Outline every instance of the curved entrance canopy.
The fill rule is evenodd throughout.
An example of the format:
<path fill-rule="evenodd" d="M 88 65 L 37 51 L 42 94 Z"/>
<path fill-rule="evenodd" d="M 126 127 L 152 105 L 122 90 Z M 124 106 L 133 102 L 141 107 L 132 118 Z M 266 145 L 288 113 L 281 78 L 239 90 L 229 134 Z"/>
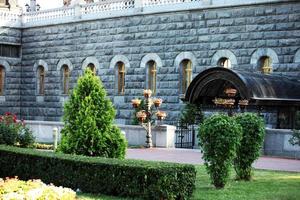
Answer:
<path fill-rule="evenodd" d="M 234 88 L 238 91 L 236 97 L 236 98 L 249 100 L 249 105 L 282 106 L 300 106 L 300 80 L 293 77 L 287 77 L 287 76 L 271 74 L 267 75 L 259 73 L 232 70 L 220 67 L 215 67 L 203 71 L 194 78 L 187 90 L 184 100 L 191 103 L 204 104 L 213 104 L 212 100 L 216 97 L 226 97 L 223 91 L 227 88 Z"/>

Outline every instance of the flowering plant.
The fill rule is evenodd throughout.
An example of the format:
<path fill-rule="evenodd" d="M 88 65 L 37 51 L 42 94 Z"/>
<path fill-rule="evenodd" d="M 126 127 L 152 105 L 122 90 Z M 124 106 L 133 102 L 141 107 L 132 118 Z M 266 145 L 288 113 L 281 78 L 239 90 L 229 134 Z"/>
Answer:
<path fill-rule="evenodd" d="M 49 185 L 44 184 L 41 180 L 37 180 L 21 181 L 17 177 L 13 178 L 6 178 L 5 180 L 1 179 L 0 180 L 0 199 L 10 200 L 11 199 L 15 199 L 19 200 L 19 199 L 42 200 L 75 200 L 76 198 L 76 193 L 72 190 L 68 188 L 59 187 L 55 187 L 55 186 L 51 184 Z"/>
<path fill-rule="evenodd" d="M 24 120 L 18 120 L 16 115 L 9 112 L 6 112 L 4 115 L 0 116 L 0 144 L 13 145 L 15 145 L 23 147 L 29 147 L 33 145 L 34 139 L 32 132 L 28 127 L 26 127 Z"/>

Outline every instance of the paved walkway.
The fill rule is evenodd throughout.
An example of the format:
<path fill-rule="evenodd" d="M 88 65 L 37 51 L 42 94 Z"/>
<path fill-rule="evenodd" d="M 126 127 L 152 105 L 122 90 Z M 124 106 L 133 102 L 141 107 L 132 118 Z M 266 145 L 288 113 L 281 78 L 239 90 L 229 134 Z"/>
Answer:
<path fill-rule="evenodd" d="M 203 160 L 201 159 L 202 155 L 200 150 L 176 149 L 170 149 L 155 148 L 151 149 L 128 149 L 126 158 L 133 159 L 149 160 L 160 161 L 173 162 L 180 163 L 199 164 L 203 164 Z M 286 159 L 281 158 L 265 157 L 260 157 L 254 164 L 254 168 L 259 169 L 264 169 L 295 172 L 300 172 L 300 160 Z"/>

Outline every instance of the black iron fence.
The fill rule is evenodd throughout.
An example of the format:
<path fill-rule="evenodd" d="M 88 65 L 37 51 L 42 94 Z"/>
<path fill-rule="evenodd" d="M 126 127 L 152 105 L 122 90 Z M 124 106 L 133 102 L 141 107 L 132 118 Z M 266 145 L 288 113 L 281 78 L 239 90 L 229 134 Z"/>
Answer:
<path fill-rule="evenodd" d="M 178 148 L 182 148 L 193 149 L 195 144 L 196 132 L 196 125 L 189 125 L 191 124 L 177 122 L 176 127 L 175 136 L 176 138 L 175 143 L 175 147 Z"/>

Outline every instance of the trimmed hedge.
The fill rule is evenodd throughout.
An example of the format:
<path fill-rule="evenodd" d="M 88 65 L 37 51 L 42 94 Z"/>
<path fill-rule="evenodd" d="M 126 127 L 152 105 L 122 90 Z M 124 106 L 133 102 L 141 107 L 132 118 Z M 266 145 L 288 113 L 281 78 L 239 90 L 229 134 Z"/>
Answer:
<path fill-rule="evenodd" d="M 51 183 L 74 189 L 78 188 L 84 192 L 89 193 L 99 193 L 118 196 L 139 197 L 145 199 L 188 199 L 192 194 L 195 187 L 196 171 L 194 165 L 187 165 L 171 163 L 143 161 L 137 160 L 123 160 L 104 158 L 100 158 L 61 154 L 56 154 L 49 152 L 44 152 L 31 149 L 25 149 L 0 145 L 0 177 L 11 177 L 18 176 L 21 180 L 36 179 L 40 179 L 46 183 Z"/>

